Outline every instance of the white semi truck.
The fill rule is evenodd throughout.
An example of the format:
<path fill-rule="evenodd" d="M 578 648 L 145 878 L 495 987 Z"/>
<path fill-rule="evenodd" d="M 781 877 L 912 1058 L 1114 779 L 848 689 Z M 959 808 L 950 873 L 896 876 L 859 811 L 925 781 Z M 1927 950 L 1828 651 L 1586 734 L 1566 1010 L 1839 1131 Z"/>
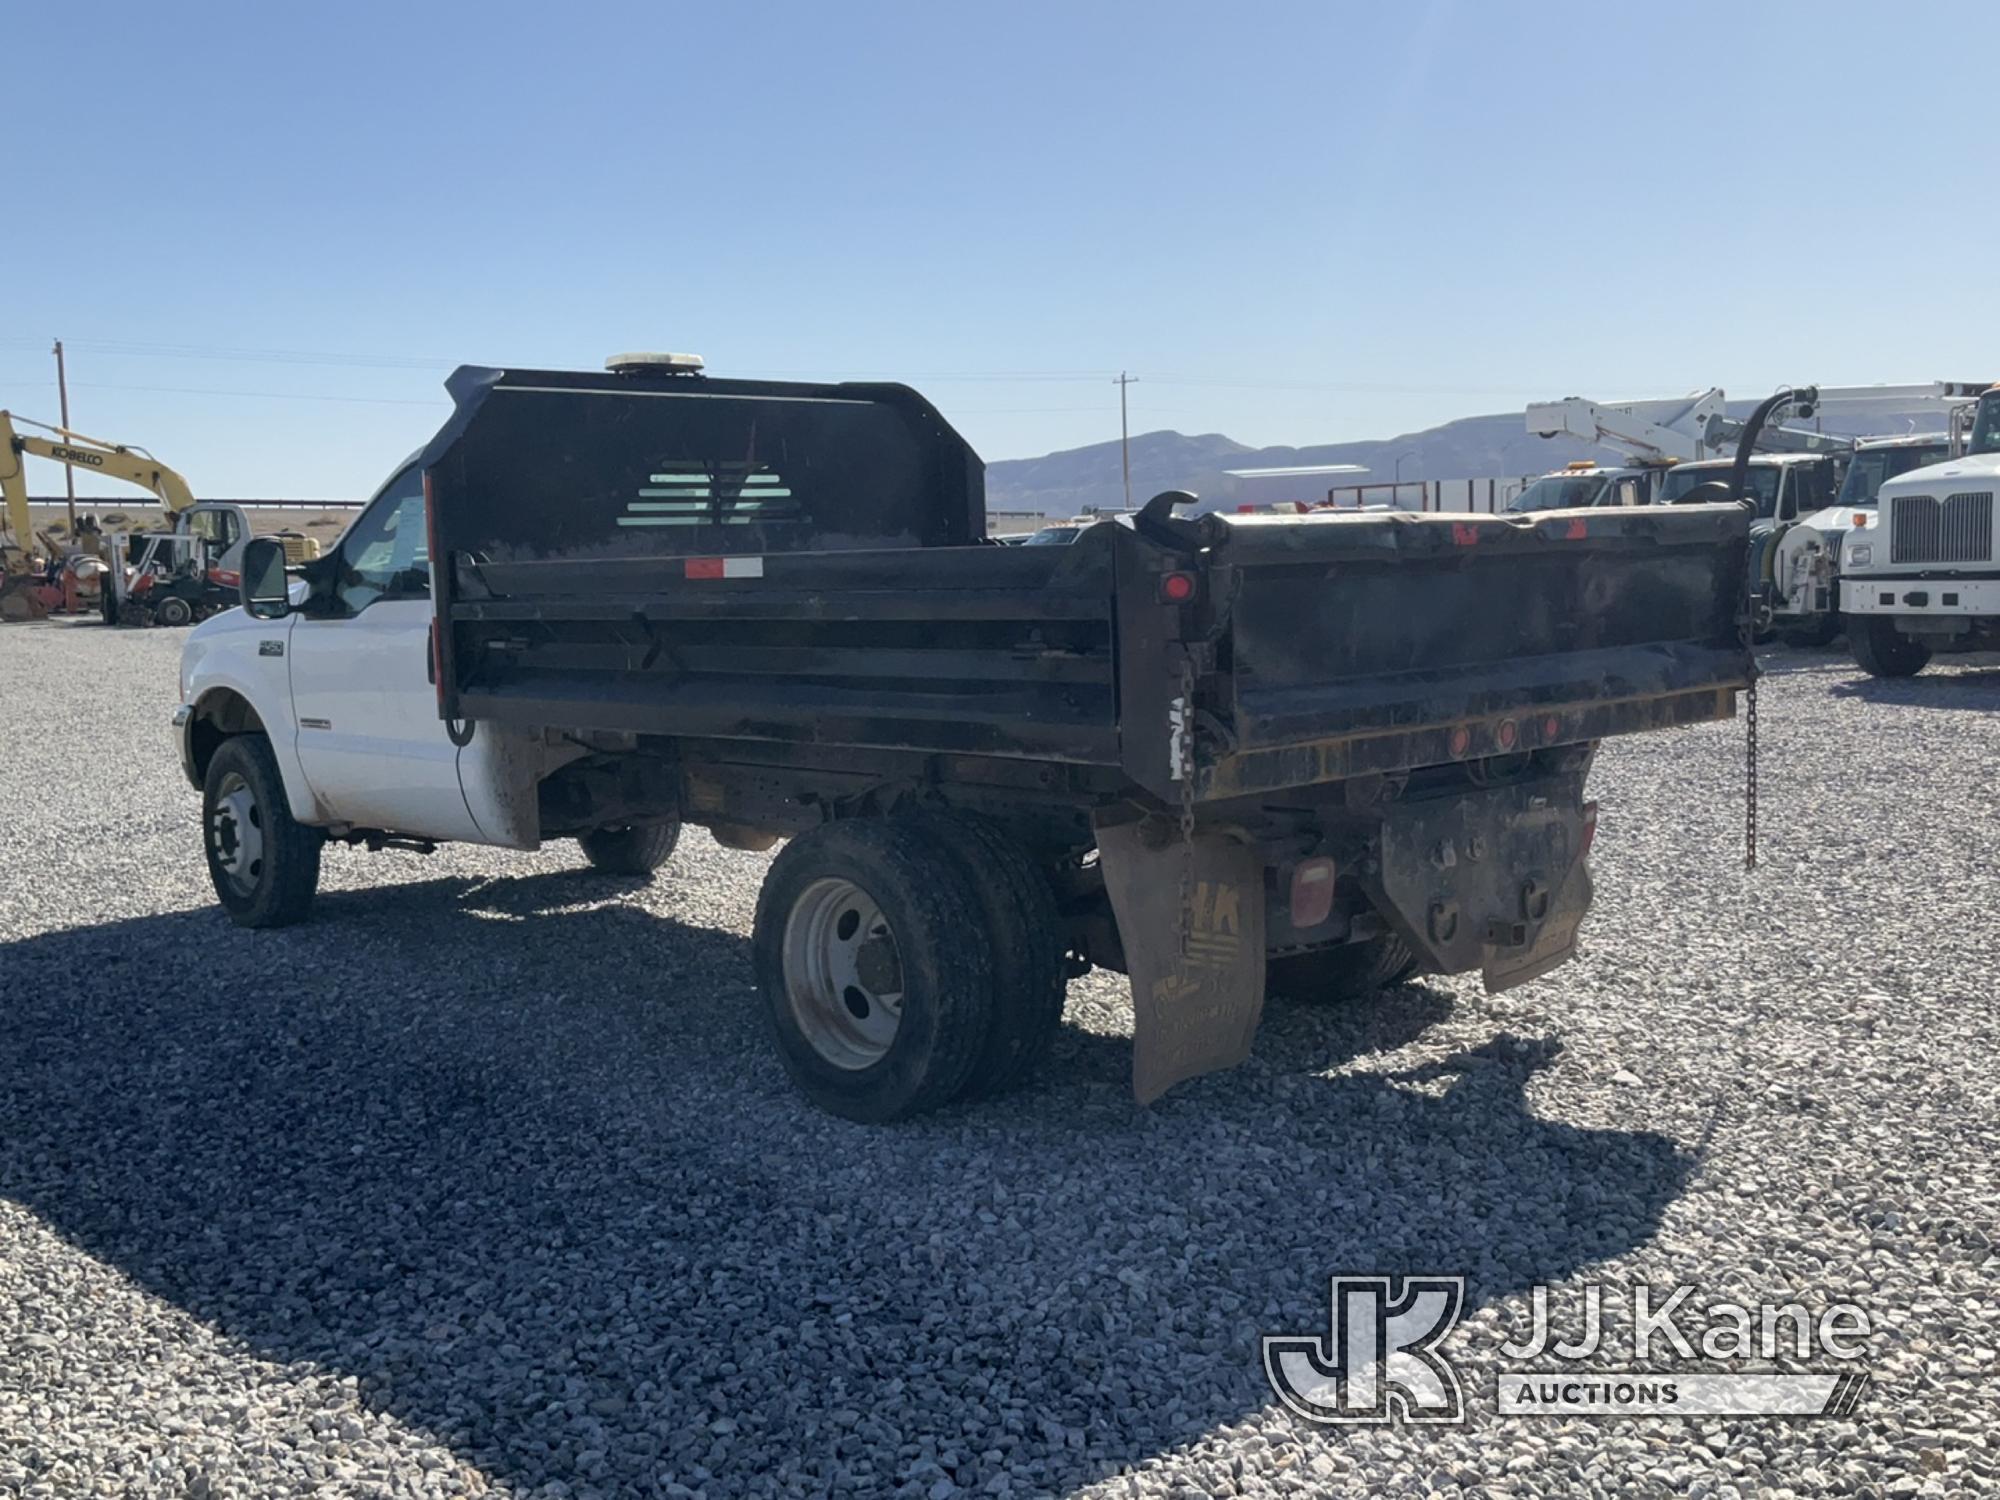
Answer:
<path fill-rule="evenodd" d="M 1877 677 L 1905 677 L 1920 671 L 1936 654 L 2000 649 L 2000 552 L 1996 552 L 1995 491 L 2000 488 L 2000 385 L 1980 396 L 1965 456 L 1913 470 L 1881 484 L 1874 510 L 1850 531 L 1841 558 L 1840 600 L 1855 661 Z"/>

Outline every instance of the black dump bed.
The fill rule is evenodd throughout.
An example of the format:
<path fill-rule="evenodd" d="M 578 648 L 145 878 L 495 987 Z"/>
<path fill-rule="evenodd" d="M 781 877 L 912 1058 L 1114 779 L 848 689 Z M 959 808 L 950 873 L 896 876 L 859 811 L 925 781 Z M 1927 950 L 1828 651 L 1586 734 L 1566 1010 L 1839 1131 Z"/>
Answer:
<path fill-rule="evenodd" d="M 1008 547 L 986 541 L 981 463 L 929 403 L 906 388 L 463 369 L 452 380 L 458 411 L 427 451 L 446 715 L 486 722 L 1004 757 L 1105 768 L 1164 798 L 1173 795 L 1178 698 L 1194 679 L 1200 796 L 1213 799 L 1727 716 L 1751 669 L 1740 631 L 1748 516 L 1732 505 L 1501 517 L 1323 514 L 1097 524 L 1070 546 Z"/>

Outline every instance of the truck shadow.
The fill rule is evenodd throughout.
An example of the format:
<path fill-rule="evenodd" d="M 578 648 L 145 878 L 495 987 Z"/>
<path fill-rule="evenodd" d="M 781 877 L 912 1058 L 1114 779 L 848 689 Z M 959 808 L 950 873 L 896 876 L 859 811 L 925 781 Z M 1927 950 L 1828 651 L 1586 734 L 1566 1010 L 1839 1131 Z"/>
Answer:
<path fill-rule="evenodd" d="M 1867 703 L 1984 712 L 2000 711 L 2000 669 L 1988 667 L 1966 667 L 1941 672 L 1935 667 L 1916 677 L 1899 679 L 1876 678 L 1858 674 L 1853 680 L 1835 683 L 1830 690 L 1835 697 L 1855 699 Z"/>
<path fill-rule="evenodd" d="M 1556 1044 L 1503 1035 L 1401 1076 L 1334 1067 L 1406 1043 L 1450 1012 L 1446 996 L 1418 985 L 1339 1014 L 1276 1006 L 1248 1069 L 1188 1086 L 1143 1113 L 1126 1096 L 1125 1039 L 1068 1027 L 1044 1083 L 1027 1092 L 894 1129 L 868 1130 L 818 1116 L 795 1097 L 764 1043 L 743 939 L 604 900 L 603 881 L 562 874 L 486 882 L 452 879 L 326 896 L 314 922 L 277 934 L 241 934 L 208 910 L 89 926 L 0 945 L 11 1043 L 0 1056 L 0 1189 L 85 1251 L 266 1358 L 359 1378 L 361 1398 L 523 1490 L 556 1477 L 608 1493 L 652 1492 L 669 1480 L 728 1493 L 785 1464 L 818 1490 L 838 1460 L 863 1492 L 950 1475 L 979 1486 L 1004 1464 L 1037 1489 L 1064 1490 L 1186 1444 L 1267 1405 L 1256 1336 L 1325 1327 L 1327 1276 L 1335 1271 L 1464 1273 L 1471 1308 L 1631 1249 L 1651 1236 L 1692 1166 L 1675 1142 L 1644 1131 L 1577 1128 L 1531 1114 L 1523 1088 Z"/>

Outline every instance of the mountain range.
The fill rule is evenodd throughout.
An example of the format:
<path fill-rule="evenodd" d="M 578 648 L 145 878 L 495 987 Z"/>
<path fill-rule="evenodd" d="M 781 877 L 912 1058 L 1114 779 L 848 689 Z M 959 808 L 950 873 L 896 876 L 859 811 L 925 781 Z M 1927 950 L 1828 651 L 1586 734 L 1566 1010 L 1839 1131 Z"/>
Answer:
<path fill-rule="evenodd" d="M 1366 475 L 1330 476 L 1298 487 L 1389 482 L 1400 458 L 1402 479 L 1516 478 L 1542 473 L 1582 457 L 1624 462 L 1620 451 L 1566 437 L 1543 439 L 1527 432 L 1521 411 L 1467 417 L 1389 439 L 1306 446 L 1251 447 L 1218 433 L 1190 435 L 1166 429 L 1131 438 L 1131 493 L 1135 505 L 1166 489 L 1190 489 L 1205 502 L 1230 502 L 1246 491 L 1246 482 L 1229 476 L 1225 470 L 1354 463 L 1369 470 Z M 1051 516 L 1074 516 L 1087 508 L 1117 509 L 1125 502 L 1118 440 L 1028 458 L 993 461 L 985 467 L 988 511 L 1023 511 Z M 1856 433 L 1868 431 L 1828 412 L 1825 430 Z M 1731 401 L 1732 415 L 1748 415 L 1754 401 Z M 1918 424 L 1935 429 L 1942 418 Z"/>

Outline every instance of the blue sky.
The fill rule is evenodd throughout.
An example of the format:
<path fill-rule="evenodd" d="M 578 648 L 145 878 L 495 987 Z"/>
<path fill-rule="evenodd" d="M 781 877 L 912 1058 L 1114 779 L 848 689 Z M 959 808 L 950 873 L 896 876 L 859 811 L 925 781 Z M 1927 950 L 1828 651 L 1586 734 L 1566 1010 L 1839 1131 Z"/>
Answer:
<path fill-rule="evenodd" d="M 1221 431 L 1256 445 L 1383 437 L 1543 397 L 1664 395 L 1716 383 L 1743 397 L 1791 380 L 1854 383 L 2000 374 L 2000 333 L 1971 292 L 1997 225 L 1981 166 L 1991 134 L 2000 9 L 1981 5 L 1271 4 L 593 4 L 98 5 L 72 0 L 33 27 L 17 15 L 0 115 L 15 215 L 0 242 L 0 406 L 53 419 L 52 337 L 68 342 L 76 427 L 151 447 L 208 495 L 362 496 L 443 417 L 442 377 L 455 362 L 594 366 L 620 348 L 694 349 L 720 374 L 903 378 L 928 392 L 991 460 L 1117 437 L 1116 371 L 1131 370 L 1133 430 Z"/>

